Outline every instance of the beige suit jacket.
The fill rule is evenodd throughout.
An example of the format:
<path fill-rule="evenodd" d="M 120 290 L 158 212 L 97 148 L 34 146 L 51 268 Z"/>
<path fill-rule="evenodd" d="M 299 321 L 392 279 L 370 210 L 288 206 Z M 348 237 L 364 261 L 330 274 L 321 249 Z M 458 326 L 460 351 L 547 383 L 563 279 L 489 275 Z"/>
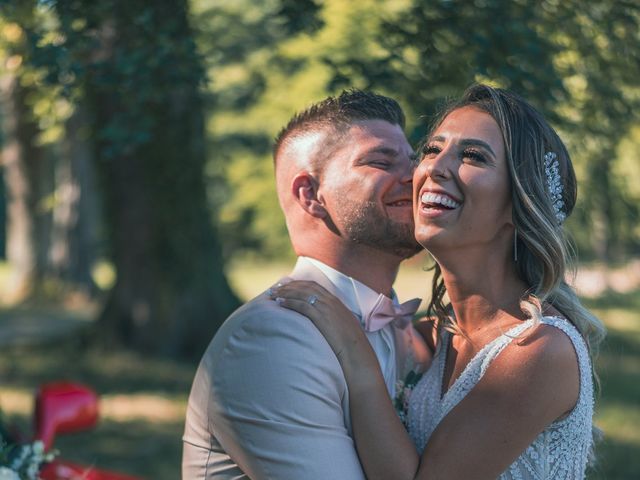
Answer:
<path fill-rule="evenodd" d="M 351 436 L 348 390 L 339 362 L 321 334 L 305 316 L 280 307 L 265 293 L 250 301 L 231 315 L 216 334 L 204 355 L 196 373 L 188 403 L 183 447 L 182 480 L 278 479 L 285 480 L 365 480 Z M 404 378 L 409 368 L 422 369 L 429 358 L 425 344 L 412 327 L 395 331 L 399 378 Z M 322 272 L 308 263 L 298 263 L 290 278 L 316 281 L 340 298 L 340 294 Z"/>

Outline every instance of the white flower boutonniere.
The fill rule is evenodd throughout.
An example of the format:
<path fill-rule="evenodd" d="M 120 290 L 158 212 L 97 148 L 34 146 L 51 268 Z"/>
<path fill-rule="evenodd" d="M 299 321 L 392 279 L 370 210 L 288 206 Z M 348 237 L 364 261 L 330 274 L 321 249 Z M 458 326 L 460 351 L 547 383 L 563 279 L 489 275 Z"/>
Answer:
<path fill-rule="evenodd" d="M 408 427 L 408 410 L 410 395 L 415 386 L 423 375 L 412 370 L 407 375 L 404 380 L 398 380 L 396 384 L 396 392 L 394 400 L 394 406 L 397 413 L 405 427 Z"/>

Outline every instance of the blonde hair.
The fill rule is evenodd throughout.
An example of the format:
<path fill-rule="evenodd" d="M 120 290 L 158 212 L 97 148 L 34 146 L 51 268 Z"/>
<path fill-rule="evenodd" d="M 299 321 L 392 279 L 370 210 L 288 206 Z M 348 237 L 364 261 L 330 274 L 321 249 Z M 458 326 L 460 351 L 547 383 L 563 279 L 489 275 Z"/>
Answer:
<path fill-rule="evenodd" d="M 432 127 L 432 133 L 448 114 L 462 107 L 471 106 L 491 115 L 500 127 L 505 145 L 505 154 L 511 179 L 512 191 L 513 221 L 517 234 L 517 258 L 516 267 L 519 275 L 530 288 L 520 303 L 523 312 L 538 322 L 542 319 L 542 304 L 546 302 L 562 313 L 579 331 L 585 340 L 593 360 L 606 332 L 603 323 L 583 306 L 574 290 L 565 280 L 568 273 L 574 273 L 573 261 L 574 253 L 563 227 L 556 214 L 548 186 L 544 160 L 546 152 L 554 152 L 557 158 L 562 189 L 563 213 L 568 217 L 575 206 L 577 191 L 576 179 L 570 157 L 562 140 L 539 112 L 519 96 L 511 92 L 483 85 L 474 85 L 465 92 L 462 98 L 451 105 L 442 112 Z M 450 305 L 444 305 L 446 290 L 439 265 L 435 264 L 432 288 L 432 298 L 428 308 L 428 315 L 436 315 L 439 327 L 459 333 L 459 329 L 450 311 Z"/>

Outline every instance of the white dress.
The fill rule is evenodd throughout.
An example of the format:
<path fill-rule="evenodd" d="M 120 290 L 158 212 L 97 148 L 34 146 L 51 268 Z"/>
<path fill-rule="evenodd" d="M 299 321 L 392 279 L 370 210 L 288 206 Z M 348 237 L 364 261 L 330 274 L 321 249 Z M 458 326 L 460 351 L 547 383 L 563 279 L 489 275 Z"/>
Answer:
<path fill-rule="evenodd" d="M 568 416 L 549 425 L 519 457 L 500 475 L 499 480 L 546 480 L 583 479 L 592 444 L 593 388 L 591 363 L 586 344 L 577 329 L 565 319 L 554 317 L 544 317 L 541 323 L 553 326 L 561 330 L 570 338 L 578 358 L 580 377 L 579 397 L 575 407 Z M 415 387 L 409 399 L 407 420 L 409 432 L 419 452 L 423 451 L 432 433 L 447 413 L 461 401 L 480 380 L 491 363 L 514 338 L 533 325 L 533 320 L 528 320 L 506 332 L 486 345 L 473 357 L 460 376 L 443 396 L 441 394 L 445 362 L 451 334 L 444 332 L 435 353 L 432 365 Z"/>

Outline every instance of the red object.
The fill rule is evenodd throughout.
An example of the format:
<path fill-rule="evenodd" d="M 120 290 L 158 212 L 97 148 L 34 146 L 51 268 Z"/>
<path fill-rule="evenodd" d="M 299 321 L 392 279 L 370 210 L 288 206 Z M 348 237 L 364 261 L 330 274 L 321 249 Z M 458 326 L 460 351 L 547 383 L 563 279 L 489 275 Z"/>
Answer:
<path fill-rule="evenodd" d="M 40 473 L 41 480 L 140 480 L 138 477 L 98 470 L 92 467 L 88 467 L 75 464 L 69 462 L 56 460 L 45 466 Z"/>
<path fill-rule="evenodd" d="M 98 415 L 98 395 L 88 387 L 68 382 L 58 382 L 42 385 L 37 392 L 35 406 L 35 438 L 42 441 L 47 451 L 52 447 L 55 434 L 70 433 L 89 429 L 97 425 Z"/>
<path fill-rule="evenodd" d="M 43 385 L 38 389 L 36 396 L 34 417 L 35 427 L 35 439 L 43 442 L 47 452 L 53 445 L 54 438 L 58 434 L 70 433 L 92 429 L 98 422 L 98 395 L 91 389 L 83 385 L 67 382 L 58 382 Z M 97 469 L 92 466 L 83 466 L 57 458 L 42 468 L 40 475 L 43 480 L 142 480 L 142 478 Z"/>

